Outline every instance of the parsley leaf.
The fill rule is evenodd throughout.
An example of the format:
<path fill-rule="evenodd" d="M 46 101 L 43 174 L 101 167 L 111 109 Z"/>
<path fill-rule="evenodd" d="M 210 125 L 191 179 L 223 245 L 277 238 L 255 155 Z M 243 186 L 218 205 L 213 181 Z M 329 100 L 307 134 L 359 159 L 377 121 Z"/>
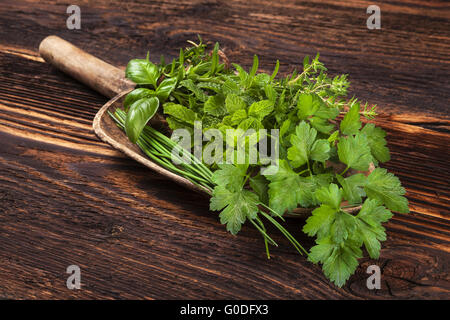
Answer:
<path fill-rule="evenodd" d="M 387 170 L 383 168 L 376 168 L 368 177 L 364 189 L 368 197 L 372 199 L 377 199 L 384 204 L 390 209 L 402 213 L 409 213 L 408 200 L 403 196 L 406 192 L 402 186 L 398 178 L 391 173 L 387 172 Z"/>
<path fill-rule="evenodd" d="M 242 189 L 243 178 L 245 178 L 248 165 L 246 165 L 218 164 L 219 169 L 213 173 L 212 180 L 215 184 L 226 187 L 232 190 L 237 190 Z"/>
<path fill-rule="evenodd" d="M 378 259 L 379 257 L 381 246 L 380 241 L 385 241 L 386 239 L 385 228 L 380 224 L 387 221 L 392 217 L 392 213 L 384 207 L 379 205 L 379 201 L 376 200 L 366 199 L 360 211 L 356 217 L 358 232 L 365 247 L 371 258 Z"/>
<path fill-rule="evenodd" d="M 344 245 L 338 244 L 332 241 L 330 237 L 316 241 L 318 244 L 312 248 L 308 259 L 314 263 L 320 262 L 323 264 L 322 268 L 326 277 L 328 278 L 338 286 L 342 287 L 349 278 L 355 271 L 358 265 L 358 261 L 357 259 L 362 257 L 362 252 L 359 247 L 359 245 L 356 241 L 350 240 L 345 241 Z"/>
<path fill-rule="evenodd" d="M 296 127 L 295 135 L 291 135 L 291 142 L 292 146 L 288 150 L 288 159 L 291 160 L 291 163 L 294 168 L 297 168 L 307 163 L 309 158 L 313 160 L 322 161 L 326 161 L 329 157 L 329 153 L 330 149 L 329 142 L 326 140 L 320 139 L 315 141 L 317 135 L 317 131 L 308 124 L 303 121 Z"/>
<path fill-rule="evenodd" d="M 339 113 L 338 109 L 334 107 L 327 107 L 318 94 L 311 94 L 301 93 L 298 99 L 297 106 L 298 110 L 297 115 L 300 120 L 304 120 L 308 119 L 311 124 L 314 128 L 320 132 L 328 134 L 332 130 L 334 126 L 327 121 L 327 120 L 336 118 Z"/>
<path fill-rule="evenodd" d="M 362 173 L 358 173 L 345 178 L 338 174 L 336 177 L 343 189 L 344 193 L 344 198 L 351 204 L 357 204 L 362 202 L 362 197 L 366 195 L 362 187 L 366 182 L 366 178 Z"/>
<path fill-rule="evenodd" d="M 275 211 L 281 214 L 285 212 L 286 210 L 291 211 L 296 208 L 299 204 L 303 207 L 307 207 L 314 203 L 315 203 L 312 192 L 314 191 L 315 185 L 311 179 L 299 176 L 290 166 L 286 160 L 280 160 L 277 174 L 265 174 L 266 178 L 270 181 L 269 186 L 269 204 Z M 271 168 L 269 167 L 266 172 L 272 172 Z"/>
<path fill-rule="evenodd" d="M 213 196 L 210 201 L 210 209 L 214 211 L 222 210 L 223 211 L 219 214 L 221 223 L 227 225 L 227 230 L 234 235 L 240 231 L 242 224 L 244 224 L 247 218 L 250 219 L 255 219 L 257 216 L 259 200 L 258 196 L 254 193 L 248 190 L 231 191 L 222 185 L 214 187 Z"/>
<path fill-rule="evenodd" d="M 338 152 L 339 160 L 344 163 L 349 167 L 359 170 L 364 171 L 368 170 L 370 164 L 372 160 L 372 158 L 366 135 L 358 134 L 356 136 L 352 136 L 344 137 L 339 140 L 338 147 Z"/>
<path fill-rule="evenodd" d="M 381 162 L 386 162 L 390 160 L 390 154 L 389 150 L 386 145 L 387 144 L 385 139 L 386 133 L 383 129 L 377 127 L 372 123 L 367 123 L 361 131 L 361 133 L 366 135 L 368 139 L 368 143 L 372 154 L 375 159 Z"/>
<path fill-rule="evenodd" d="M 360 112 L 360 107 L 359 103 L 355 103 L 346 114 L 340 124 L 340 131 L 345 135 L 356 135 L 361 127 L 361 124 L 359 110 Z"/>

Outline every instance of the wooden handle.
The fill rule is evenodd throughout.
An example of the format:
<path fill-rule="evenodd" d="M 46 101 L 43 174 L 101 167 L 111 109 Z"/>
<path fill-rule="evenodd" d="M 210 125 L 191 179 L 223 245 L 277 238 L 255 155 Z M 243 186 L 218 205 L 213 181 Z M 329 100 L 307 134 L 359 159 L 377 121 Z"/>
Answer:
<path fill-rule="evenodd" d="M 109 64 L 89 54 L 68 42 L 56 36 L 52 35 L 45 38 L 40 44 L 39 51 L 44 60 L 64 72 L 102 94 L 110 98 L 125 90 L 133 89 L 135 85 L 132 81 L 125 78 L 124 71 Z"/>

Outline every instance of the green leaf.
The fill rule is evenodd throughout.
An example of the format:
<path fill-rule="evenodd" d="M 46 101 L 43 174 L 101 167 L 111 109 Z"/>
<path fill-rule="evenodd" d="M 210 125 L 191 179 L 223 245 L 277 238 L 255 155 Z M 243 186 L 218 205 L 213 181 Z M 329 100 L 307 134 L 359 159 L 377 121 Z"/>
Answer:
<path fill-rule="evenodd" d="M 376 199 L 387 206 L 390 209 L 402 213 L 409 213 L 408 200 L 403 196 L 406 192 L 404 188 L 402 187 L 399 179 L 391 173 L 387 172 L 387 170 L 383 168 L 377 168 L 368 176 L 366 185 L 364 187 L 365 192 L 370 199 Z"/>
<path fill-rule="evenodd" d="M 253 58 L 253 62 L 252 67 L 249 73 L 249 75 L 252 79 L 254 77 L 257 71 L 259 63 L 257 55 L 255 54 Z"/>
<path fill-rule="evenodd" d="M 238 128 L 243 130 L 245 131 L 249 129 L 253 129 L 256 131 L 257 131 L 264 128 L 260 120 L 256 118 L 251 117 L 242 121 L 238 126 Z"/>
<path fill-rule="evenodd" d="M 245 112 L 246 104 L 245 102 L 242 98 L 235 94 L 231 93 L 232 94 L 228 94 L 225 100 L 225 106 L 229 114 L 232 114 L 238 110 L 240 110 L 244 109 Z"/>
<path fill-rule="evenodd" d="M 359 113 L 360 111 L 360 107 L 359 103 L 355 103 L 346 114 L 340 124 L 340 131 L 345 135 L 356 135 L 361 127 L 360 115 Z"/>
<path fill-rule="evenodd" d="M 187 79 L 180 82 L 180 85 L 186 88 L 190 91 L 194 93 L 195 97 L 202 102 L 205 102 L 208 98 L 208 97 L 191 79 Z"/>
<path fill-rule="evenodd" d="M 351 204 L 357 204 L 362 202 L 362 197 L 366 195 L 362 188 L 366 182 L 366 178 L 364 174 L 358 173 L 351 176 L 347 178 L 342 177 L 341 175 L 337 174 L 336 177 L 343 189 L 344 193 L 344 198 Z"/>
<path fill-rule="evenodd" d="M 358 266 L 358 261 L 357 259 L 362 257 L 362 252 L 357 244 L 351 244 L 350 243 L 345 246 L 339 246 L 335 245 L 332 253 L 324 262 L 322 268 L 326 277 L 339 287 L 342 287 L 345 283 L 355 271 Z"/>
<path fill-rule="evenodd" d="M 290 140 L 292 145 L 288 150 L 288 159 L 291 160 L 291 163 L 294 168 L 298 168 L 308 162 L 311 147 L 314 142 L 317 135 L 317 131 L 313 128 L 311 128 L 309 124 L 303 121 L 295 128 L 295 135 L 292 135 Z"/>
<path fill-rule="evenodd" d="M 322 187 L 317 190 L 316 189 L 315 195 L 318 200 L 322 203 L 328 205 L 333 208 L 337 210 L 341 207 L 340 206 L 342 199 L 343 192 L 337 185 L 332 183 L 327 187 Z"/>
<path fill-rule="evenodd" d="M 160 102 L 164 102 L 169 96 L 171 92 L 175 89 L 177 83 L 177 79 L 175 77 L 173 78 L 167 78 L 162 81 L 159 85 L 156 91 L 156 94 Z"/>
<path fill-rule="evenodd" d="M 337 212 L 335 220 L 332 226 L 330 232 L 333 242 L 337 243 L 341 243 L 348 239 L 350 235 L 354 234 L 354 230 L 356 229 L 356 222 L 355 217 L 351 215 L 344 211 Z"/>
<path fill-rule="evenodd" d="M 303 228 L 303 232 L 309 235 L 309 236 L 313 236 L 317 235 L 319 239 L 324 237 L 330 234 L 331 228 L 335 220 L 337 209 L 325 204 L 318 208 L 314 209 L 310 217 L 306 221 L 306 223 Z"/>
<path fill-rule="evenodd" d="M 339 140 L 338 147 L 338 155 L 341 162 L 345 163 L 349 167 L 356 169 L 356 170 L 367 171 L 369 167 L 369 165 L 372 161 L 372 157 L 370 152 L 370 148 L 368 144 L 367 137 L 364 135 L 358 134 L 355 136 L 349 136 L 345 138 L 343 137 Z"/>
<path fill-rule="evenodd" d="M 330 107 L 322 103 L 319 108 L 315 113 L 315 116 L 320 118 L 324 120 L 335 119 L 339 114 L 339 109 L 336 107 Z"/>
<path fill-rule="evenodd" d="M 242 224 L 244 224 L 247 218 L 250 219 L 255 219 L 257 216 L 259 200 L 256 194 L 248 190 L 231 191 L 221 185 L 214 187 L 213 195 L 210 201 L 210 209 L 214 211 L 223 210 L 219 215 L 221 223 L 227 225 L 227 230 L 234 235 L 240 231 Z"/>
<path fill-rule="evenodd" d="M 371 258 L 378 259 L 379 257 L 381 246 L 380 241 L 386 241 L 386 236 L 385 230 L 381 223 L 388 221 L 392 217 L 392 213 L 384 207 L 379 205 L 379 201 L 377 200 L 366 199 L 360 211 L 356 217 L 358 229 L 358 233 L 363 243 Z"/>
<path fill-rule="evenodd" d="M 124 108 L 126 112 L 127 112 L 130 106 L 136 101 L 144 98 L 148 98 L 154 96 L 156 91 L 145 88 L 137 88 L 132 91 L 126 95 L 124 102 Z"/>
<path fill-rule="evenodd" d="M 243 120 L 247 119 L 247 113 L 245 109 L 239 109 L 234 112 L 231 118 L 231 124 L 233 125 L 237 125 L 243 121 Z"/>
<path fill-rule="evenodd" d="M 303 93 L 299 95 L 299 96 L 297 104 L 298 112 L 297 114 L 300 119 L 303 120 L 307 119 L 310 116 L 314 115 L 322 104 L 323 103 L 319 96 L 318 96 L 314 94 L 307 94 Z"/>
<path fill-rule="evenodd" d="M 320 161 L 322 162 L 328 159 L 329 159 L 330 145 L 328 141 L 323 139 L 320 139 L 315 141 L 311 148 L 310 153 L 310 158 L 313 160 Z"/>
<path fill-rule="evenodd" d="M 351 240 L 345 241 L 344 245 L 334 243 L 330 237 L 328 237 L 317 241 L 317 245 L 311 248 L 308 259 L 314 263 L 323 263 L 322 268 L 326 277 L 339 287 L 342 287 L 349 278 L 355 271 L 358 265 L 358 261 L 357 259 L 362 257 L 362 253 L 357 243 Z"/>
<path fill-rule="evenodd" d="M 196 116 L 195 112 L 179 104 L 171 103 L 167 103 L 163 105 L 163 107 L 164 113 L 170 115 L 180 121 L 193 125 L 195 120 L 196 120 Z"/>
<path fill-rule="evenodd" d="M 135 101 L 130 107 L 126 117 L 125 126 L 125 130 L 127 135 L 131 142 L 136 143 L 142 131 L 149 120 L 153 117 L 157 110 L 159 106 L 159 100 L 155 96 L 150 98 L 146 98 Z"/>
<path fill-rule="evenodd" d="M 258 196 L 262 203 L 267 204 L 268 204 L 268 186 L 269 182 L 263 175 L 257 174 L 259 175 L 250 178 L 249 180 L 249 184 L 250 186 L 255 192 Z"/>
<path fill-rule="evenodd" d="M 213 172 L 212 180 L 215 184 L 220 185 L 226 187 L 231 190 L 237 190 L 242 189 L 243 178 L 245 178 L 248 165 L 218 164 L 219 169 Z"/>
<path fill-rule="evenodd" d="M 381 162 L 385 162 L 390 160 L 390 154 L 389 150 L 386 145 L 387 144 L 385 139 L 386 133 L 383 129 L 377 127 L 372 123 L 367 123 L 360 132 L 367 136 L 371 152 L 374 158 Z"/>
<path fill-rule="evenodd" d="M 222 86 L 222 91 L 224 95 L 233 94 L 239 94 L 241 90 L 237 82 L 231 79 L 227 79 Z"/>
<path fill-rule="evenodd" d="M 216 94 L 218 95 L 210 96 L 206 102 L 205 101 L 204 108 L 205 112 L 210 114 L 214 116 L 221 116 L 225 115 L 227 111 L 225 107 L 225 103 L 224 98 L 222 95 L 218 94 Z"/>
<path fill-rule="evenodd" d="M 134 59 L 129 61 L 125 73 L 126 77 L 131 80 L 137 84 L 152 84 L 156 89 L 156 84 L 159 77 L 158 67 L 149 61 L 145 59 Z"/>
<path fill-rule="evenodd" d="M 320 139 L 321 140 L 315 140 L 317 135 L 317 131 L 308 124 L 303 121 L 295 128 L 295 135 L 291 135 L 291 142 L 292 146 L 288 150 L 288 159 L 291 160 L 291 163 L 294 168 L 298 168 L 308 162 L 308 159 L 319 161 L 326 161 L 329 157 L 330 147 L 328 141 Z"/>
<path fill-rule="evenodd" d="M 264 174 L 270 182 L 269 187 L 269 205 L 278 213 L 283 214 L 286 210 L 291 211 L 296 208 L 299 204 L 304 208 L 316 203 L 313 194 L 315 187 L 314 182 L 309 178 L 305 178 L 300 176 L 295 172 L 291 168 L 286 160 L 280 160 L 277 173 L 275 174 L 271 174 L 274 168 L 269 167 Z"/>
<path fill-rule="evenodd" d="M 273 103 L 272 101 L 268 100 L 261 100 L 250 105 L 248 113 L 249 115 L 250 116 L 255 118 L 261 120 L 272 112 L 274 108 Z"/>

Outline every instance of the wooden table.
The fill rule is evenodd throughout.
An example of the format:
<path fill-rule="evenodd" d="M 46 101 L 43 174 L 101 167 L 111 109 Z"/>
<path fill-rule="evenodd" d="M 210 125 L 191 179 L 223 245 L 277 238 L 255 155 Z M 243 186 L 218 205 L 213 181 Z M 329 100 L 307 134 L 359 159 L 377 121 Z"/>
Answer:
<path fill-rule="evenodd" d="M 381 4 L 381 30 L 368 30 L 366 9 L 374 1 L 303 1 L 299 2 L 227 1 L 130 1 L 77 1 L 81 8 L 81 30 L 66 29 L 67 4 L 57 1 L 0 1 L 0 298 L 39 299 L 98 298 L 191 298 L 271 299 L 412 298 L 450 298 L 449 132 L 450 72 L 450 13 L 448 4 L 437 1 L 391 1 Z M 351 94 L 378 105 L 381 115 L 376 122 L 387 130 L 392 159 L 385 167 L 397 174 L 407 189 L 411 212 L 408 216 L 397 214 L 387 225 L 388 237 L 377 262 L 364 257 L 357 272 L 343 289 L 331 285 L 319 268 L 297 254 L 280 234 L 274 239 L 283 245 L 272 250 L 273 258 L 267 261 L 260 234 L 246 225 L 237 237 L 231 236 L 219 222 L 216 213 L 208 211 L 208 200 L 162 178 L 99 141 L 91 129 L 92 118 L 106 99 L 43 62 L 37 52 L 38 43 L 48 34 L 56 34 L 113 64 L 124 66 L 132 57 L 144 57 L 148 49 L 152 60 L 159 60 L 160 53 L 173 57 L 184 43 L 200 34 L 205 40 L 221 42 L 230 58 L 249 67 L 253 54 L 258 53 L 263 71 L 271 71 L 277 58 L 281 59 L 281 71 L 287 72 L 300 63 L 305 55 L 319 52 L 331 75 L 348 73 L 352 84 Z M 382 289 L 370 291 L 366 286 L 366 267 L 373 263 L 382 268 Z M 73 264 L 81 266 L 81 290 L 68 290 L 66 268 Z M 314 243 L 301 233 L 302 221 L 291 220 L 289 230 L 308 248 Z"/>

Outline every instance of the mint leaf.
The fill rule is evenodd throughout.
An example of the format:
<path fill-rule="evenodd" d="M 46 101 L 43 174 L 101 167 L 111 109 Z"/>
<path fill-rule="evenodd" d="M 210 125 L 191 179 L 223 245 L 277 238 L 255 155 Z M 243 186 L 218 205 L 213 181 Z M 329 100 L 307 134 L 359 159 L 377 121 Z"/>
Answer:
<path fill-rule="evenodd" d="M 338 152 L 339 160 L 344 163 L 349 167 L 359 170 L 364 171 L 368 170 L 369 166 L 372 160 L 370 150 L 367 139 L 365 135 L 358 134 L 355 136 L 342 137 L 339 141 L 338 146 Z"/>
<path fill-rule="evenodd" d="M 245 109 L 238 109 L 240 110 L 236 110 L 232 115 L 231 120 L 231 124 L 233 125 L 237 125 L 243 121 L 244 120 L 248 118 L 247 113 Z"/>
<path fill-rule="evenodd" d="M 229 114 L 233 114 L 235 111 L 243 109 L 244 109 L 245 112 L 246 105 L 245 101 L 240 97 L 238 95 L 231 93 L 233 94 L 228 94 L 225 100 L 225 106 Z"/>
<path fill-rule="evenodd" d="M 204 111 L 209 114 L 215 116 L 221 116 L 225 115 L 227 111 L 225 107 L 225 103 L 224 98 L 222 95 L 216 94 L 218 95 L 210 96 L 204 105 Z"/>
<path fill-rule="evenodd" d="M 180 85 L 186 88 L 192 92 L 199 101 L 205 102 L 208 98 L 208 97 L 191 79 L 187 79 L 180 82 Z"/>
<path fill-rule="evenodd" d="M 359 103 L 355 103 L 346 114 L 340 124 L 340 131 L 345 135 L 356 135 L 361 127 L 360 115 L 359 113 L 360 111 L 360 107 Z"/>
<path fill-rule="evenodd" d="M 374 158 L 381 162 L 386 162 L 390 160 L 390 154 L 389 150 L 386 145 L 387 143 L 385 139 L 386 133 L 384 130 L 378 127 L 371 123 L 367 123 L 360 132 L 367 136 L 371 152 Z"/>
<path fill-rule="evenodd" d="M 238 126 L 238 128 L 243 130 L 246 131 L 249 129 L 253 129 L 256 131 L 257 131 L 264 128 L 260 120 L 256 118 L 252 117 L 249 117 L 241 122 Z"/>
<path fill-rule="evenodd" d="M 175 118 L 179 121 L 184 122 L 190 124 L 194 124 L 195 119 L 196 121 L 196 116 L 195 112 L 179 104 L 171 103 L 167 103 L 163 105 L 163 109 L 164 113 L 170 115 Z"/>
<path fill-rule="evenodd" d="M 364 187 L 365 192 L 370 199 L 376 199 L 387 206 L 390 209 L 402 213 L 409 213 L 408 200 L 403 196 L 406 192 L 404 188 L 402 187 L 399 179 L 391 173 L 387 172 L 387 170 L 383 168 L 377 168 L 368 176 L 366 185 Z"/>
<path fill-rule="evenodd" d="M 261 100 L 250 105 L 248 112 L 249 116 L 253 117 L 259 120 L 261 120 L 272 112 L 274 108 L 273 103 L 272 101 L 268 100 Z"/>

